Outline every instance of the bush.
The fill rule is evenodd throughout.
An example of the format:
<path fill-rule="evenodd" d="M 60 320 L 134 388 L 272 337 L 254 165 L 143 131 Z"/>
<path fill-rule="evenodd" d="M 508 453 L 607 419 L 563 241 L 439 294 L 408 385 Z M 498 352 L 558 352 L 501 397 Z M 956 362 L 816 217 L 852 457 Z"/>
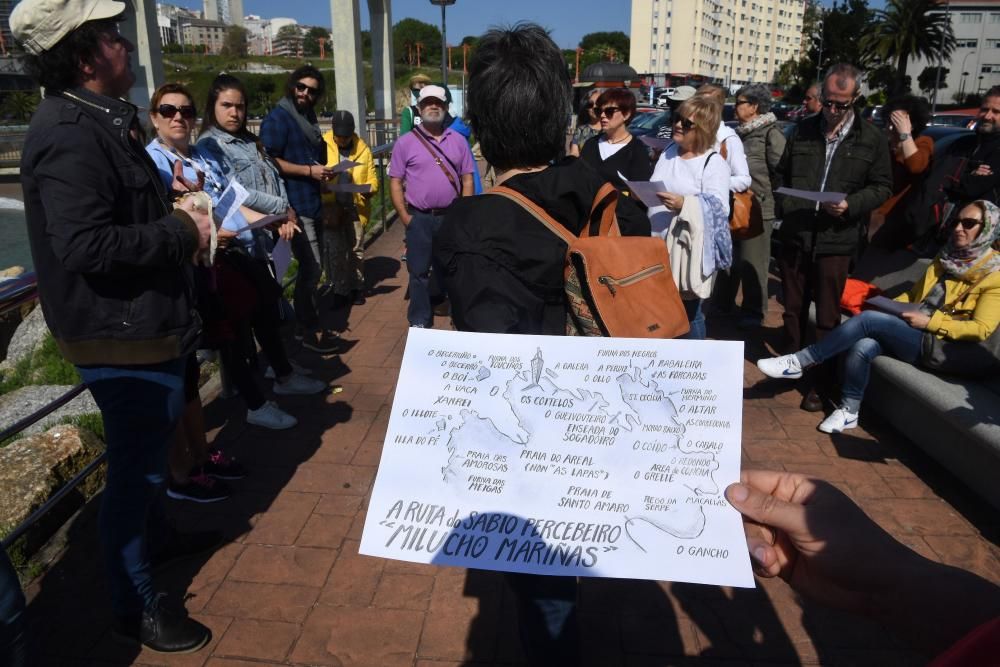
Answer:
<path fill-rule="evenodd" d="M 0 396 L 29 385 L 78 385 L 82 380 L 75 367 L 63 358 L 51 334 L 47 334 L 41 346 L 29 357 L 18 362 L 12 371 L 4 376 L 0 384 Z"/>

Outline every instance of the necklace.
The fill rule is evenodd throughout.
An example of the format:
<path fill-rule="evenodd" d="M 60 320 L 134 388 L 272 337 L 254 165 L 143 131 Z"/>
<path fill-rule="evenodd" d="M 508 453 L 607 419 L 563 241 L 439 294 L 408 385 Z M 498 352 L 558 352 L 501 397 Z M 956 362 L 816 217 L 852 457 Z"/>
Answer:
<path fill-rule="evenodd" d="M 613 145 L 624 143 L 630 139 L 632 135 L 627 133 L 625 136 L 617 140 L 612 140 L 610 137 L 606 138 L 606 142 Z"/>

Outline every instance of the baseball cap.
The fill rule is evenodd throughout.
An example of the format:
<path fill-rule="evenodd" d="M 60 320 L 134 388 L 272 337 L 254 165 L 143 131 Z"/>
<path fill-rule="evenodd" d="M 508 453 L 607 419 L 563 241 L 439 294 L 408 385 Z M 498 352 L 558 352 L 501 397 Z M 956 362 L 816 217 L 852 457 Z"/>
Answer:
<path fill-rule="evenodd" d="M 667 96 L 669 100 L 681 102 L 693 97 L 697 92 L 695 88 L 687 85 L 676 87 L 675 92 Z"/>
<path fill-rule="evenodd" d="M 332 129 L 335 136 L 345 137 L 352 136 L 355 131 L 355 121 L 353 116 L 349 111 L 343 110 L 339 110 L 334 113 L 332 120 Z"/>
<path fill-rule="evenodd" d="M 33 55 L 37 55 L 54 47 L 71 32 L 87 22 L 113 18 L 123 13 L 127 4 L 114 0 L 22 0 L 12 11 L 9 21 L 11 31 L 17 41 L 21 43 L 24 49 Z"/>
<path fill-rule="evenodd" d="M 444 103 L 447 103 L 448 97 L 447 93 L 443 87 L 436 85 L 428 85 L 421 89 L 418 99 L 418 103 L 430 98 L 436 99 Z"/>

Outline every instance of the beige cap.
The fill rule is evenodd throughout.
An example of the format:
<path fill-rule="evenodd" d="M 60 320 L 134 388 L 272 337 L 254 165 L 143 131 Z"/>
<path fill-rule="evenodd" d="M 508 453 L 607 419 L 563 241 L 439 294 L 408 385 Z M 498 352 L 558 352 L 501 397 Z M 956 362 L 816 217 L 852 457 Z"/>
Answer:
<path fill-rule="evenodd" d="M 113 18 L 123 13 L 126 8 L 125 3 L 114 0 L 22 0 L 12 11 L 9 21 L 11 31 L 17 41 L 21 43 L 24 49 L 33 55 L 37 55 L 52 48 L 71 32 L 87 22 Z"/>
<path fill-rule="evenodd" d="M 447 102 L 447 93 L 443 87 L 435 85 L 428 85 L 421 89 L 418 99 L 418 103 L 430 98 L 436 99 L 442 102 Z"/>
<path fill-rule="evenodd" d="M 675 101 L 685 101 L 695 95 L 697 91 L 693 86 L 683 85 L 676 88 L 674 93 L 667 95 L 668 99 Z"/>

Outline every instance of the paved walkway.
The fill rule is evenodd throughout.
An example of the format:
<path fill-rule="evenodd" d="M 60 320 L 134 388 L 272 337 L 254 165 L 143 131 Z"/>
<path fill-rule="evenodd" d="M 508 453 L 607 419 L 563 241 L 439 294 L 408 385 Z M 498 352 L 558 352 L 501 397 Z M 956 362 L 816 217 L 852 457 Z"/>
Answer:
<path fill-rule="evenodd" d="M 166 657 L 117 645 L 110 637 L 106 592 L 100 570 L 92 506 L 69 529 L 69 546 L 47 574 L 28 588 L 40 665 L 182 665 L 218 667 L 293 665 L 442 667 L 521 664 L 509 593 L 496 573 L 406 564 L 357 555 L 367 499 L 377 468 L 406 335 L 401 229 L 397 225 L 371 247 L 366 270 L 377 294 L 337 326 L 357 345 L 336 360 L 300 353 L 296 359 L 317 369 L 318 376 L 342 386 L 344 392 L 323 397 L 281 398 L 280 403 L 301 420 L 297 429 L 276 433 L 245 425 L 240 400 L 212 400 L 207 407 L 211 436 L 247 464 L 253 475 L 235 486 L 238 493 L 228 501 L 207 506 L 170 502 L 182 528 L 221 528 L 232 541 L 213 553 L 176 565 L 159 578 L 168 591 L 184 594 L 189 612 L 214 630 L 211 645 L 196 654 Z M 766 582 L 751 590 L 640 581 L 583 580 L 580 605 L 588 666 L 795 664 L 915 665 L 922 662 L 872 623 L 800 601 L 782 582 Z M 745 366 L 744 464 L 806 472 L 838 483 L 890 532 L 922 554 L 1000 581 L 1000 519 L 940 467 L 870 415 L 863 417 L 864 428 L 832 438 L 816 431 L 817 416 L 799 411 L 796 391 L 774 394 L 750 362 Z M 710 335 L 737 338 L 720 320 L 710 320 Z M 765 340 L 749 341 L 747 359 L 763 352 Z M 778 326 L 776 310 L 767 323 Z"/>

